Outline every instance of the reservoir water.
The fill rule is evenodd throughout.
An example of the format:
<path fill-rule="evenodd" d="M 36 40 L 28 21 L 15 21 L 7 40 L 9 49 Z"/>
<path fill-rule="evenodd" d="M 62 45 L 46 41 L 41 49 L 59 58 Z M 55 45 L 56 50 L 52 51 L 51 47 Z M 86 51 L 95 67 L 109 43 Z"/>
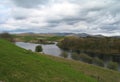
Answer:
<path fill-rule="evenodd" d="M 20 42 L 16 42 L 16 45 L 22 48 L 29 50 L 35 51 L 35 47 L 38 45 L 41 45 L 43 49 L 43 53 L 50 55 L 56 56 L 60 56 L 60 55 L 62 51 L 57 45 L 56 47 L 56 43 L 54 44 L 44 44 L 46 45 L 42 44 L 38 44 L 30 43 Z"/>
<path fill-rule="evenodd" d="M 58 43 L 52 44 L 38 44 L 30 43 L 20 42 L 16 42 L 16 45 L 22 48 L 29 50 L 35 51 L 36 46 L 41 45 L 43 49 L 43 53 L 46 54 L 56 56 L 61 57 L 60 54 L 64 51 L 62 50 L 56 45 Z M 111 57 L 107 56 L 106 56 L 102 59 L 104 59 L 104 63 L 105 67 L 105 69 L 108 63 L 109 62 L 113 60 Z M 67 52 L 68 54 L 68 58 L 71 59 L 72 59 L 71 56 L 71 52 Z M 118 62 L 119 64 L 119 72 L 120 70 L 120 62 Z M 96 54 L 96 56 L 97 56 L 97 55 Z"/>

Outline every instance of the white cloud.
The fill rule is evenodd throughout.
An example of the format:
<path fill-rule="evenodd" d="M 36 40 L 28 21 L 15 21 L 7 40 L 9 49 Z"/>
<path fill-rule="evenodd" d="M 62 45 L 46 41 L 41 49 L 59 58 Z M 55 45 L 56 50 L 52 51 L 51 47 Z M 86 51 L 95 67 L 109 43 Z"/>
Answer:
<path fill-rule="evenodd" d="M 0 2 L 4 8 L 1 9 L 1 5 L 0 8 L 1 12 L 0 13 L 0 17 L 2 17 L 2 20 L 0 20 L 0 28 L 5 28 L 1 30 L 0 31 L 10 31 L 15 32 L 17 29 L 17 32 L 22 31 L 27 32 L 31 31 L 36 32 L 84 32 L 88 33 L 97 34 L 97 33 L 109 35 L 114 34 L 120 34 L 119 32 L 120 30 L 120 23 L 119 25 L 120 19 L 120 8 L 119 10 L 120 5 L 120 1 L 118 0 L 108 0 L 110 1 L 102 0 L 91 0 L 93 1 L 85 0 L 35 0 L 7 0 L 2 2 Z M 9 6 L 8 4 L 9 2 Z"/>

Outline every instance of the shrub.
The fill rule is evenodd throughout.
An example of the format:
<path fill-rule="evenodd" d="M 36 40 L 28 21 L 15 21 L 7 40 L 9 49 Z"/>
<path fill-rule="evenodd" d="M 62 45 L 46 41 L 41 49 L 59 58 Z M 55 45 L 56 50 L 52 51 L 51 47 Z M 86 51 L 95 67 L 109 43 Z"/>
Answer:
<path fill-rule="evenodd" d="M 42 52 L 42 48 L 41 45 L 40 45 L 36 46 L 36 47 L 35 51 L 38 52 Z"/>
<path fill-rule="evenodd" d="M 10 34 L 6 32 L 5 33 L 1 33 L 0 36 L 0 38 L 7 40 L 11 42 L 14 42 L 14 40 L 11 34 Z"/>
<path fill-rule="evenodd" d="M 67 56 L 69 55 L 65 52 L 63 52 L 59 55 L 65 58 L 69 57 Z"/>
<path fill-rule="evenodd" d="M 93 61 L 94 64 L 99 66 L 104 67 L 104 61 L 98 58 L 94 58 Z"/>
<path fill-rule="evenodd" d="M 72 53 L 71 56 L 72 59 L 76 60 L 80 60 L 80 55 L 76 53 Z"/>
<path fill-rule="evenodd" d="M 80 59 L 84 62 L 91 64 L 93 59 L 91 58 L 93 57 L 91 57 L 86 54 L 82 53 L 81 55 L 80 53 Z"/>
<path fill-rule="evenodd" d="M 118 63 L 116 62 L 111 62 L 113 61 L 109 62 L 108 66 L 106 66 L 110 69 L 114 70 L 118 70 Z"/>

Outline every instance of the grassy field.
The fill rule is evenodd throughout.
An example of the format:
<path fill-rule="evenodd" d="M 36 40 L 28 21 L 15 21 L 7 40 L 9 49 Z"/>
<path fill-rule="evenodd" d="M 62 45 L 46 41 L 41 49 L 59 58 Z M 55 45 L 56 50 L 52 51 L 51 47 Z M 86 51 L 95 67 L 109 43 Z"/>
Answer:
<path fill-rule="evenodd" d="M 35 34 L 37 35 L 33 34 L 31 35 L 13 35 L 13 37 L 19 41 L 27 42 L 36 41 L 40 39 L 42 39 L 48 41 L 59 41 L 64 38 L 64 36 L 60 36 L 48 35 L 50 36 L 46 35 L 39 35 Z"/>
<path fill-rule="evenodd" d="M 0 82 L 120 82 L 120 73 L 119 73 L 115 71 L 105 69 L 95 66 L 71 60 L 67 60 L 62 58 L 52 57 L 54 56 L 43 55 L 38 53 L 34 53 L 30 51 L 25 50 L 18 47 L 13 44 L 8 42 L 4 40 L 0 40 Z"/>

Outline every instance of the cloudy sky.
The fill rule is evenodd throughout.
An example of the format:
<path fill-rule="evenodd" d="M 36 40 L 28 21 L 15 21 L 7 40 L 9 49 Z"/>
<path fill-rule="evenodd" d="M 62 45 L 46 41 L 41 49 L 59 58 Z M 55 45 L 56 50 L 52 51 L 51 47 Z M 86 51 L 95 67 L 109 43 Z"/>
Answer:
<path fill-rule="evenodd" d="M 84 33 L 95 34 L 114 35 L 120 35 L 120 0 L 0 0 L 0 32 L 4 32 L 5 31 L 13 33 L 29 32 L 42 33 L 62 32 Z"/>

